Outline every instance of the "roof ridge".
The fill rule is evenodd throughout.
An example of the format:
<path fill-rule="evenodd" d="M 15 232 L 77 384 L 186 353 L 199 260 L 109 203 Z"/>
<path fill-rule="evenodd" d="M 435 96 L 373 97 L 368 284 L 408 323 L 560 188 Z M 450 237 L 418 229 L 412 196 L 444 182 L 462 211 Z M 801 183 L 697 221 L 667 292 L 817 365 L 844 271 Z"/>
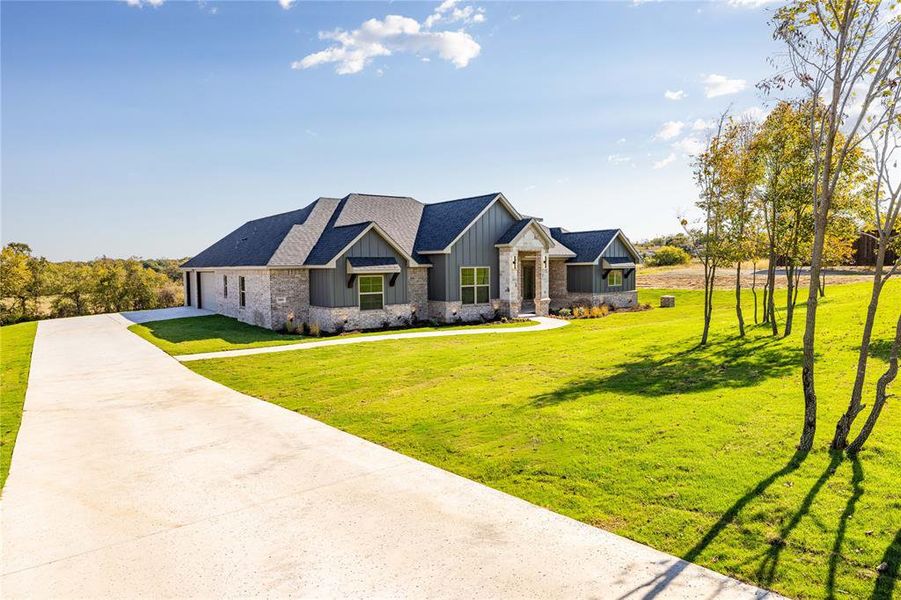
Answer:
<path fill-rule="evenodd" d="M 386 198 L 409 199 L 414 201 L 419 202 L 417 199 L 411 196 L 392 195 L 386 194 L 375 194 L 355 192 L 352 192 L 345 197 L 355 196 L 378 197 Z"/>
<path fill-rule="evenodd" d="M 312 202 L 302 207 L 269 215 L 246 221 L 245 224 L 248 224 L 273 218 L 282 216 L 301 211 L 305 210 L 310 208 L 321 200 L 329 200 L 333 198 L 328 198 L 320 197 Z"/>
<path fill-rule="evenodd" d="M 499 192 L 492 192 L 494 193 L 483 194 L 467 197 L 448 200 L 438 202 L 428 203 L 423 203 L 427 206 L 431 206 L 451 203 L 488 197 L 496 197 L 502 194 Z"/>

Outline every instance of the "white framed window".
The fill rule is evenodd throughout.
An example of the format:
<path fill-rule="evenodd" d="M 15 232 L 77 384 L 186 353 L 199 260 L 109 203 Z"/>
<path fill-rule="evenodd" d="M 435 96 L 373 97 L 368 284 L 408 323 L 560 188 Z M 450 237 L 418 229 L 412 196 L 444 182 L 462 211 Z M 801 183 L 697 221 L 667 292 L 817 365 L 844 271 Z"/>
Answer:
<path fill-rule="evenodd" d="M 245 277 L 239 275 L 238 279 L 239 295 L 239 306 L 243 308 L 246 306 L 246 288 Z"/>
<path fill-rule="evenodd" d="M 608 287 L 620 287 L 623 285 L 622 278 L 622 270 L 611 270 L 608 274 Z"/>
<path fill-rule="evenodd" d="M 461 296 L 461 303 L 465 305 L 482 304 L 486 304 L 489 302 L 490 290 L 490 271 L 489 267 L 462 267 L 460 274 Z"/>
<path fill-rule="evenodd" d="M 383 275 L 362 275 L 358 277 L 359 295 L 359 304 L 360 310 L 379 310 L 384 308 L 384 279 Z"/>
<path fill-rule="evenodd" d="M 228 298 L 228 282 L 227 275 L 223 275 L 223 294 L 224 298 Z"/>

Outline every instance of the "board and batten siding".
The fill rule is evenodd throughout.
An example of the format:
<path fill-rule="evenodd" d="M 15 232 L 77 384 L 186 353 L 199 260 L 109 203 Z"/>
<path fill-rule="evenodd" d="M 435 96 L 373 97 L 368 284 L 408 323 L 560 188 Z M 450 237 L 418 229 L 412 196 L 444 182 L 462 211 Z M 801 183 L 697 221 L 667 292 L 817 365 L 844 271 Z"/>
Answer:
<path fill-rule="evenodd" d="M 593 293 L 593 278 L 594 266 L 590 265 L 575 265 L 571 266 L 567 266 L 567 291 L 571 293 Z"/>
<path fill-rule="evenodd" d="M 466 232 L 452 247 L 449 254 L 435 254 L 429 255 L 433 265 L 429 273 L 429 299 L 439 301 L 460 301 L 460 267 L 490 266 L 490 298 L 495 299 L 500 298 L 499 281 L 499 253 L 495 245 L 497 241 L 515 222 L 514 216 L 499 202 L 495 202 Z"/>
<path fill-rule="evenodd" d="M 394 287 L 389 285 L 393 273 L 384 273 L 384 305 L 408 303 L 407 287 L 407 260 L 390 245 L 375 231 L 370 230 L 346 252 L 337 258 L 336 269 L 310 269 L 310 305 L 333 308 L 340 307 L 358 306 L 358 278 L 355 278 L 352 288 L 347 286 L 347 274 L 346 270 L 348 257 L 395 257 L 402 271 L 398 274 Z"/>
<path fill-rule="evenodd" d="M 601 293 L 625 291 L 633 291 L 636 289 L 635 284 L 636 271 L 633 269 L 627 277 L 624 272 L 623 281 L 623 285 L 619 287 L 609 287 L 607 279 L 603 277 L 603 271 L 599 264 L 598 266 L 594 267 L 595 273 L 595 293 Z M 618 235 L 603 253 L 601 257 L 626 257 L 630 258 L 637 263 L 639 259 L 631 254 Z"/>

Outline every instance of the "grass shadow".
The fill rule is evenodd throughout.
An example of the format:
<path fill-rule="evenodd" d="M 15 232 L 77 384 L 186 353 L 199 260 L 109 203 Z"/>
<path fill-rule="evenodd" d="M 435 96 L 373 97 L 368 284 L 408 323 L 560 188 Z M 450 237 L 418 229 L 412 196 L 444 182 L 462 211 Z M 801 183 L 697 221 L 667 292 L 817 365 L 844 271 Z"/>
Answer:
<path fill-rule="evenodd" d="M 871 600 L 887 600 L 892 597 L 894 588 L 897 583 L 899 574 L 899 565 L 901 565 L 901 528 L 896 533 L 893 540 L 884 553 L 880 566 L 880 571 L 873 592 L 871 596 Z"/>
<path fill-rule="evenodd" d="M 299 340 L 299 336 L 291 336 L 241 322 L 231 318 L 220 315 L 205 316 L 149 322 L 142 324 L 155 338 L 174 344 L 188 342 L 212 340 L 220 340 L 233 344 L 244 344 L 277 340 Z"/>
<path fill-rule="evenodd" d="M 863 467 L 859 460 L 852 458 L 852 493 L 847 502 L 845 508 L 840 516 L 835 539 L 830 556 L 827 583 L 827 598 L 831 600 L 835 598 L 835 582 L 837 569 L 848 521 L 854 512 L 858 501 L 864 493 L 862 485 L 864 478 Z"/>
<path fill-rule="evenodd" d="M 666 350 L 657 348 L 633 361 L 614 366 L 616 373 L 569 382 L 558 389 L 534 396 L 530 403 L 536 407 L 550 406 L 574 400 L 603 390 L 647 397 L 656 397 L 679 393 L 689 393 L 719 388 L 738 388 L 756 385 L 767 379 L 786 375 L 797 369 L 801 358 L 801 350 L 780 340 L 768 337 L 754 340 L 740 339 L 703 346 L 698 346 L 661 358 L 654 358 Z"/>
<path fill-rule="evenodd" d="M 780 531 L 779 536 L 769 541 L 770 546 L 765 555 L 757 571 L 757 580 L 764 585 L 770 585 L 774 580 L 781 554 L 787 544 L 786 540 L 805 515 L 809 513 L 814 499 L 828 480 L 836 471 L 843 458 L 843 454 L 839 452 L 833 452 L 829 464 L 812 486 L 805 496 L 800 505 Z"/>
<path fill-rule="evenodd" d="M 806 451 L 798 450 L 784 466 L 761 480 L 749 491 L 742 496 L 722 514 L 715 524 L 711 527 L 697 543 L 682 556 L 682 560 L 676 562 L 665 571 L 619 598 L 623 600 L 649 587 L 643 597 L 646 600 L 653 599 L 663 592 L 689 565 L 697 559 L 700 555 L 736 518 L 747 505 L 762 494 L 778 480 L 790 474 L 799 468 L 808 455 Z"/>

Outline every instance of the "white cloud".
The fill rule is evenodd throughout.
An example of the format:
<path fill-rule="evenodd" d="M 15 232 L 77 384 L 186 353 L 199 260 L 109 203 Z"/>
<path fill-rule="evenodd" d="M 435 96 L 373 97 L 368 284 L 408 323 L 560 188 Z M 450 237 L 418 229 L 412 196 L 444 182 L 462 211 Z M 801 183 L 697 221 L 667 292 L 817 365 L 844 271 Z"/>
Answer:
<path fill-rule="evenodd" d="M 434 54 L 460 68 L 466 67 L 481 52 L 481 46 L 464 29 L 456 30 L 433 31 L 432 27 L 439 22 L 450 23 L 462 21 L 466 24 L 480 22 L 484 19 L 480 10 L 470 7 L 458 8 L 455 1 L 447 0 L 421 24 L 413 18 L 396 15 L 388 15 L 383 19 L 369 19 L 356 30 L 350 31 L 339 29 L 319 33 L 319 39 L 336 42 L 324 50 L 310 54 L 292 64 L 292 69 L 306 69 L 321 65 L 334 63 L 336 72 L 343 75 L 362 72 L 377 57 L 391 55 L 395 53 Z"/>
<path fill-rule="evenodd" d="M 674 91 L 668 90 L 665 91 L 664 96 L 666 99 L 676 101 L 686 98 L 686 94 L 682 89 Z"/>
<path fill-rule="evenodd" d="M 710 98 L 738 93 L 747 87 L 747 82 L 742 79 L 730 79 L 725 76 L 716 74 L 711 74 L 704 77 L 702 81 L 705 87 L 705 97 Z"/>
<path fill-rule="evenodd" d="M 709 122 L 699 118 L 692 123 L 691 128 L 694 131 L 703 131 L 709 129 L 713 125 Z"/>
<path fill-rule="evenodd" d="M 664 124 L 655 136 L 655 139 L 668 140 L 675 138 L 681 133 L 685 125 L 682 121 L 669 121 Z"/>
<path fill-rule="evenodd" d="M 620 138 L 619 138 L 616 143 L 618 144 L 622 144 L 626 143 L 627 139 L 624 137 Z"/>
<path fill-rule="evenodd" d="M 279 5 L 285 10 L 289 10 L 292 6 L 294 4 L 295 0 L 278 0 Z"/>
<path fill-rule="evenodd" d="M 466 6 L 462 7 L 458 7 L 458 0 L 446 0 L 437 7 L 433 14 L 427 17 L 423 23 L 423 28 L 429 29 L 439 22 L 449 24 L 460 22 L 464 24 L 481 23 L 485 21 L 484 9 L 480 7 Z"/>
<path fill-rule="evenodd" d="M 530 191 L 536 189 L 537 186 L 533 184 L 531 185 L 529 185 L 523 188 L 523 191 Z"/>
<path fill-rule="evenodd" d="M 666 157 L 659 161 L 654 162 L 653 167 L 656 170 L 661 169 L 667 166 L 676 160 L 676 156 L 675 153 L 671 153 Z"/>
<path fill-rule="evenodd" d="M 126 4 L 133 7 L 142 7 L 147 4 L 156 8 L 161 6 L 165 0 L 125 0 Z"/>
<path fill-rule="evenodd" d="M 733 7 L 742 8 L 758 8 L 769 4 L 773 4 L 784 0 L 728 0 L 728 5 Z"/>
<path fill-rule="evenodd" d="M 617 164 L 622 164 L 631 162 L 631 157 L 619 154 L 612 154 L 607 157 L 608 163 Z"/>
<path fill-rule="evenodd" d="M 694 136 L 690 136 L 677 141 L 672 146 L 673 149 L 688 155 L 694 155 L 698 154 L 704 150 L 705 146 L 704 142 L 700 139 Z"/>

